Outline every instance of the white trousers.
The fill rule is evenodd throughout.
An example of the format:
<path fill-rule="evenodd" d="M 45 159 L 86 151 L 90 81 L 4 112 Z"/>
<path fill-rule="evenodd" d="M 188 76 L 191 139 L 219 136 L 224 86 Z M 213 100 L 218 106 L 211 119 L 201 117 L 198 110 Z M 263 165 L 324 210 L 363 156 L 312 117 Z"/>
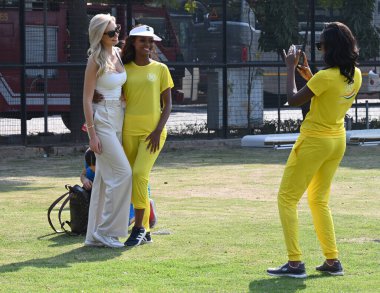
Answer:
<path fill-rule="evenodd" d="M 121 140 L 124 115 L 124 111 L 120 101 L 109 101 L 105 100 L 97 104 L 93 104 L 94 114 L 94 125 L 96 133 L 101 142 L 102 150 L 101 154 L 96 154 L 96 171 L 92 189 L 89 213 L 89 217 L 86 237 L 86 241 L 95 241 L 92 234 L 97 231 L 100 235 L 115 237 L 127 237 L 132 187 L 132 170 L 123 149 Z"/>

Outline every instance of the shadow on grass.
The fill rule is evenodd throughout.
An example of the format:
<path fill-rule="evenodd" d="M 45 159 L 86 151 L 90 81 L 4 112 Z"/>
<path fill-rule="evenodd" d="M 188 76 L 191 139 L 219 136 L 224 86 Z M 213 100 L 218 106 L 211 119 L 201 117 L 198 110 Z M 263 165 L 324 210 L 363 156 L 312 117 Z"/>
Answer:
<path fill-rule="evenodd" d="M 120 256 L 124 251 L 128 250 L 127 248 L 113 249 L 102 247 L 89 247 L 81 246 L 83 247 L 76 248 L 66 252 L 49 257 L 43 258 L 35 258 L 20 262 L 15 262 L 0 266 L 0 273 L 15 272 L 27 267 L 44 268 L 42 269 L 51 268 L 70 268 L 72 264 L 86 262 L 99 262 L 109 260 Z M 84 236 L 71 236 L 60 234 L 50 239 L 54 243 L 48 247 L 57 247 L 70 245 L 84 242 Z M 53 234 L 49 234 L 40 237 L 37 239 L 42 239 Z"/>
<path fill-rule="evenodd" d="M 334 276 L 319 274 L 313 275 L 308 275 L 308 277 L 304 279 L 300 279 L 284 277 L 277 277 L 261 279 L 252 281 L 249 285 L 249 292 L 258 292 L 262 293 L 266 292 L 270 293 L 274 292 L 289 293 L 297 292 L 303 290 L 307 287 L 305 283 L 306 280 L 324 278 L 330 278 Z"/>
<path fill-rule="evenodd" d="M 49 238 L 49 240 L 53 243 L 47 246 L 51 247 L 57 247 L 71 245 L 79 243 L 84 243 L 85 239 L 85 235 L 67 235 L 66 233 L 62 233 L 58 234 L 54 232 L 52 232 L 52 233 L 41 236 L 36 239 L 41 240 L 46 240 L 44 239 L 50 236 L 55 235 L 54 237 Z"/>
<path fill-rule="evenodd" d="M 12 181 L 5 180 L 3 179 L 0 184 L 0 192 L 5 192 L 24 191 L 34 191 L 39 190 L 50 189 L 50 187 L 43 187 L 37 186 L 39 187 L 32 186 L 28 186 L 32 184 L 32 182 L 24 181 L 21 178 L 19 182 L 17 182 L 12 180 Z"/>
<path fill-rule="evenodd" d="M 179 168 L 177 169 L 196 167 L 201 167 L 244 164 L 245 165 L 254 164 L 285 165 L 291 149 L 281 150 L 276 150 L 272 148 L 267 148 L 213 147 L 209 149 L 177 149 L 164 152 L 159 156 L 157 165 L 160 167 Z M 342 167 L 354 169 L 378 169 L 379 163 L 379 159 L 378 154 L 380 147 L 365 148 L 356 146 L 348 146 L 344 157 L 340 165 Z"/>

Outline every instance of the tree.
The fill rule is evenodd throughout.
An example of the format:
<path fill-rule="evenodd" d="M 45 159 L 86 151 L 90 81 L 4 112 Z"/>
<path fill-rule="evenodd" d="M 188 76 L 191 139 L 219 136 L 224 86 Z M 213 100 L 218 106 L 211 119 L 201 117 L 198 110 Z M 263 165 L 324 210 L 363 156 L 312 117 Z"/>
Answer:
<path fill-rule="evenodd" d="M 379 36 L 379 32 L 373 24 L 373 14 L 376 4 L 374 0 L 342 0 L 342 6 L 341 10 L 342 14 L 342 18 L 341 21 L 350 27 L 357 39 L 360 50 L 359 58 L 362 60 L 369 60 L 370 58 L 379 57 L 380 40 Z"/>
<path fill-rule="evenodd" d="M 376 4 L 376 0 L 319 0 L 318 5 L 331 11 L 334 9 L 338 9 L 340 11 L 340 15 L 337 20 L 345 24 L 350 28 L 357 39 L 360 50 L 360 54 L 359 58 L 362 60 L 367 60 L 379 56 L 380 39 L 378 29 L 373 24 L 373 14 Z M 332 19 L 329 21 L 334 21 L 337 19 Z"/>
<path fill-rule="evenodd" d="M 325 8 L 332 9 L 341 9 L 343 4 L 343 1 L 345 0 L 318 0 L 318 4 L 323 7 Z"/>
<path fill-rule="evenodd" d="M 192 0 L 187 0 L 185 4 L 184 3 L 184 7 L 185 11 L 186 11 L 191 14 L 195 13 L 195 11 L 197 7 L 196 1 Z"/>
<path fill-rule="evenodd" d="M 250 1 L 251 6 L 259 23 L 261 24 L 261 34 L 259 40 L 259 49 L 265 52 L 275 51 L 279 53 L 283 48 L 288 48 L 291 43 L 297 44 L 299 40 L 297 12 L 297 1 L 293 0 L 284 1 L 282 0 L 274 0 L 270 1 L 266 0 L 267 1 Z"/>
<path fill-rule="evenodd" d="M 176 7 L 178 5 L 178 1 L 176 0 L 147 0 L 144 2 L 151 3 L 162 6 Z"/>

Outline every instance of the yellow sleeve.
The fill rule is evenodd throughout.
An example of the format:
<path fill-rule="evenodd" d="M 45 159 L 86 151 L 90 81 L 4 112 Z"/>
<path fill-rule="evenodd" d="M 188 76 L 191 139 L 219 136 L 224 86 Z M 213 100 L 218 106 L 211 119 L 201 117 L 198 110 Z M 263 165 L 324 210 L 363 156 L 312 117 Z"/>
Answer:
<path fill-rule="evenodd" d="M 359 80 L 358 85 L 358 92 L 359 90 L 362 85 L 362 74 L 360 69 L 356 67 L 355 70 L 356 75 L 357 75 Z M 356 79 L 356 76 L 355 77 Z"/>
<path fill-rule="evenodd" d="M 326 73 L 328 73 L 324 70 L 321 70 L 315 74 L 307 83 L 307 87 L 313 92 L 315 96 L 320 96 L 323 92 L 327 90 L 329 86 L 329 79 Z"/>
<path fill-rule="evenodd" d="M 127 86 L 127 81 L 122 85 L 122 90 L 124 97 L 125 98 L 126 98 Z M 128 74 L 127 65 L 124 65 L 124 69 L 127 75 L 127 79 L 128 81 Z"/>
<path fill-rule="evenodd" d="M 161 93 L 167 89 L 169 88 L 173 88 L 174 87 L 174 83 L 171 76 L 170 72 L 168 68 L 165 64 L 162 64 L 162 69 L 160 81 L 160 93 Z"/>

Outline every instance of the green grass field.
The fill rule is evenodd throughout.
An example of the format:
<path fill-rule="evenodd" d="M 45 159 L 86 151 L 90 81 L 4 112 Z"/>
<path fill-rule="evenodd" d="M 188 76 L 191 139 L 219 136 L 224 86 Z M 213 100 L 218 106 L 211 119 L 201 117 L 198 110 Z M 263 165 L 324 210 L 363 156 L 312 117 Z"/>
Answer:
<path fill-rule="evenodd" d="M 354 147 L 349 147 L 336 175 L 331 192 L 331 208 L 333 213 L 340 257 L 344 266 L 346 275 L 342 277 L 322 276 L 313 267 L 322 263 L 323 257 L 314 230 L 305 194 L 299 205 L 300 231 L 300 240 L 308 275 L 306 279 L 273 278 L 266 275 L 266 268 L 283 264 L 287 259 L 277 208 L 276 198 L 279 184 L 289 150 L 257 149 L 247 149 L 227 147 L 193 149 L 181 148 L 167 150 L 160 155 L 151 176 L 152 196 L 156 202 L 158 213 L 158 225 L 153 231 L 154 244 L 141 246 L 130 250 L 83 247 L 84 237 L 53 234 L 47 222 L 46 213 L 48 207 L 55 198 L 64 193 L 64 184 L 77 184 L 83 160 L 80 153 L 57 157 L 24 159 L 10 158 L 0 162 L 0 292 L 41 292 L 48 291 L 73 292 L 379 292 L 380 284 L 380 202 L 379 198 L 380 182 L 380 147 Z"/>

